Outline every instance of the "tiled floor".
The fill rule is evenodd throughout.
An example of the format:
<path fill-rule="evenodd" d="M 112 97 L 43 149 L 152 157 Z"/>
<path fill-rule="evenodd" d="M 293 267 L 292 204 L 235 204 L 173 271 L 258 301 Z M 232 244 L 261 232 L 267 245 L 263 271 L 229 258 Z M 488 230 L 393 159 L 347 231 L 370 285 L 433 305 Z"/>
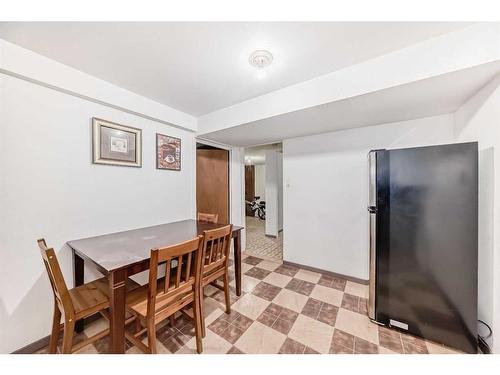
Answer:
<path fill-rule="evenodd" d="M 269 354 L 284 353 L 329 353 L 333 354 L 376 353 L 384 354 L 407 353 L 455 353 L 443 346 L 371 323 L 366 314 L 367 286 L 271 261 L 245 254 L 243 261 L 243 293 L 239 298 L 234 295 L 234 265 L 231 266 L 232 304 L 232 314 L 225 313 L 223 292 L 211 286 L 205 289 L 205 307 L 207 334 L 203 341 L 204 353 L 265 353 Z M 190 320 L 180 315 L 173 329 L 167 322 L 159 326 L 157 333 L 158 353 L 195 353 L 194 329 Z M 80 353 L 102 353 L 107 351 L 108 338 L 105 338 L 83 349 Z M 107 325 L 106 321 L 97 321 L 87 327 L 75 340 L 79 340 L 86 335 L 90 336 Z M 139 349 L 127 345 L 127 353 L 139 353 Z"/>
<path fill-rule="evenodd" d="M 265 235 L 265 222 L 256 217 L 252 217 L 246 216 L 246 252 L 253 255 L 259 256 L 263 256 L 277 260 L 281 260 L 283 256 L 283 234 L 281 231 L 276 239 Z"/>

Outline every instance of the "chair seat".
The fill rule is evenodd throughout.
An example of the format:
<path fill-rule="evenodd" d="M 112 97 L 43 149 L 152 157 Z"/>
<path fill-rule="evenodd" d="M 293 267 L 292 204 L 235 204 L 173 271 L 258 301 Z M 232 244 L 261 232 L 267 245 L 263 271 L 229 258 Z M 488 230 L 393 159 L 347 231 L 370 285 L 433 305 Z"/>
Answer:
<path fill-rule="evenodd" d="M 86 315 L 91 312 L 96 311 L 109 307 L 109 300 L 108 295 L 103 291 L 108 285 L 106 278 L 101 278 L 89 283 L 77 287 L 72 289 L 68 290 L 69 295 L 73 303 L 75 313 L 77 316 Z"/>
<path fill-rule="evenodd" d="M 109 307 L 109 285 L 107 277 L 101 278 L 74 288 L 68 290 L 69 295 L 74 305 L 75 315 L 79 318 L 88 316 L 98 311 Z M 131 280 L 127 280 L 126 285 L 126 290 L 131 291 L 137 288 L 139 285 Z"/>
<path fill-rule="evenodd" d="M 179 288 L 176 292 L 168 296 L 164 293 L 165 282 L 165 278 L 158 279 L 156 296 L 157 296 L 155 307 L 155 313 L 159 312 L 169 305 L 175 300 L 182 301 L 188 303 L 193 300 L 192 286 L 188 284 L 186 285 L 186 289 Z M 139 287 L 127 294 L 126 305 L 127 303 L 127 309 L 134 313 L 138 314 L 143 317 L 146 317 L 147 313 L 147 301 L 149 284 L 147 284 Z M 170 284 L 171 288 L 174 284 L 175 280 L 171 280 Z M 191 279 L 194 283 L 194 278 Z"/>

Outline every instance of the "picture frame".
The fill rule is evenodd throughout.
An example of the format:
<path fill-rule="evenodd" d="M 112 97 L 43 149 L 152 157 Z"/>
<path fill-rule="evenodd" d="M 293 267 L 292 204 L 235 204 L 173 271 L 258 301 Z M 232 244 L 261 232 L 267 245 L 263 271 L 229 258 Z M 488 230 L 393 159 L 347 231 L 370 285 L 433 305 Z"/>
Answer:
<path fill-rule="evenodd" d="M 97 118 L 92 118 L 92 162 L 95 164 L 100 164 L 135 167 L 142 167 L 142 130 L 140 129 L 115 123 L 105 120 Z"/>
<path fill-rule="evenodd" d="M 156 168 L 163 170 L 168 170 L 181 171 L 181 139 L 158 133 L 156 133 Z"/>

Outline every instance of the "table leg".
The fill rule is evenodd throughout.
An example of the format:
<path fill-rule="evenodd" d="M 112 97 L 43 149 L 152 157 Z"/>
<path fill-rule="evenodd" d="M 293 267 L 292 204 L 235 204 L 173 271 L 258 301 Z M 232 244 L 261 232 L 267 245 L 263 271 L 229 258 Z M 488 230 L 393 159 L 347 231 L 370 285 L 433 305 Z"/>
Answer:
<path fill-rule="evenodd" d="M 241 240 L 241 232 L 239 229 L 234 237 L 234 255 L 235 271 L 236 295 L 239 296 L 241 295 Z"/>
<path fill-rule="evenodd" d="M 74 281 L 74 287 L 78 286 L 83 285 L 84 281 L 84 261 L 73 249 Z M 81 320 L 77 321 L 75 325 L 75 331 L 78 333 L 82 332 L 84 328 L 84 322 L 82 318 Z"/>
<path fill-rule="evenodd" d="M 126 272 L 123 270 L 113 272 L 109 275 L 110 301 L 110 353 L 119 354 L 124 353 L 125 349 L 125 318 L 126 278 Z"/>

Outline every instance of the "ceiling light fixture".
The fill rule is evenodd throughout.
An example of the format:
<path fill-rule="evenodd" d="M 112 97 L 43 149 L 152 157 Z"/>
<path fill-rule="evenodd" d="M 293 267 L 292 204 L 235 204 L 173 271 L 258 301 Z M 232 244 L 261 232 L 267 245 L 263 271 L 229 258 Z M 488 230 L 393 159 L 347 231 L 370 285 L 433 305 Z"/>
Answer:
<path fill-rule="evenodd" d="M 256 50 L 250 55 L 249 60 L 250 65 L 257 69 L 257 79 L 264 79 L 267 75 L 265 69 L 272 63 L 273 59 L 273 55 L 269 51 L 265 50 Z"/>

